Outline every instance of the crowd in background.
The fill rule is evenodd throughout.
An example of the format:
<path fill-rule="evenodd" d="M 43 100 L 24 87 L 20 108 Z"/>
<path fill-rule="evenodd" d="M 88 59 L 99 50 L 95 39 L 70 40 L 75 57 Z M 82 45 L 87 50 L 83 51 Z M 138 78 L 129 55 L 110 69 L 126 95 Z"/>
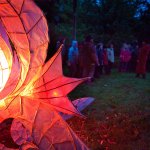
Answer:
<path fill-rule="evenodd" d="M 133 70 L 136 74 L 136 78 L 141 76 L 144 80 L 146 77 L 146 66 L 149 64 L 150 60 L 150 45 L 147 41 L 143 41 L 141 45 L 139 46 L 138 42 L 134 42 L 131 44 L 127 43 L 123 43 L 121 49 L 120 47 L 119 61 L 114 59 L 116 59 L 115 55 L 115 51 L 113 43 L 110 43 L 106 45 L 103 44 L 103 42 L 99 42 L 95 45 L 92 37 L 87 35 L 84 41 L 79 43 L 75 40 L 72 41 L 72 43 L 67 52 L 67 61 L 65 56 L 64 55 L 64 54 L 66 50 L 62 50 L 63 62 L 67 62 L 67 66 L 69 67 L 71 77 L 78 77 L 82 78 L 86 77 L 90 77 L 88 83 L 92 82 L 95 78 L 99 78 L 102 74 L 109 75 L 111 74 L 112 67 L 116 64 L 115 61 L 119 62 L 117 66 L 118 70 L 118 72 L 133 72 Z M 61 43 L 57 43 L 57 49 Z"/>

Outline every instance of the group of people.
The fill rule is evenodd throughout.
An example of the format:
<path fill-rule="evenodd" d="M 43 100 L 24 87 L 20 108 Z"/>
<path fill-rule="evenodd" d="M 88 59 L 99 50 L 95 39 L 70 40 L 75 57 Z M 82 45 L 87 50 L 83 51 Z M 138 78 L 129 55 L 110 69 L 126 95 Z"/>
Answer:
<path fill-rule="evenodd" d="M 91 36 L 87 36 L 83 42 L 79 43 L 75 40 L 72 41 L 72 44 L 69 49 L 67 59 L 68 57 L 67 64 L 68 65 L 70 72 L 70 76 L 75 77 L 79 77 L 83 78 L 86 77 L 90 77 L 88 82 L 92 82 L 95 78 L 99 78 L 101 74 L 105 74 L 107 75 L 111 74 L 112 67 L 115 61 L 114 47 L 112 43 L 109 43 L 107 46 L 100 42 L 96 45 L 94 44 L 93 39 Z M 150 45 L 147 41 L 143 41 L 142 45 L 140 46 L 136 43 L 132 45 L 125 43 L 123 43 L 121 48 L 120 50 L 119 61 L 118 70 L 119 72 L 136 71 L 136 77 L 140 77 L 141 76 L 144 80 L 146 77 L 146 64 L 149 56 L 149 62 L 150 60 Z"/>
<path fill-rule="evenodd" d="M 146 70 L 148 69 L 146 69 L 148 61 L 150 61 L 150 46 L 149 41 L 145 40 L 144 39 L 140 46 L 136 43 L 137 44 L 130 46 L 132 45 L 124 43 L 121 49 L 120 54 L 120 59 L 119 72 L 125 72 L 130 71 L 132 70 L 136 72 L 136 77 L 140 77 L 141 76 L 144 80 L 146 77 Z"/>
<path fill-rule="evenodd" d="M 82 77 L 82 78 L 86 77 L 90 77 L 88 82 L 92 82 L 95 77 L 99 77 L 101 73 L 102 75 L 103 73 L 107 74 L 110 74 L 111 72 L 112 65 L 114 62 L 114 51 L 113 44 L 110 44 L 109 47 L 104 46 L 101 42 L 96 45 L 94 45 L 93 39 L 91 36 L 87 36 L 84 41 L 84 42 L 78 44 L 77 41 L 72 41 L 72 45 L 69 49 L 68 54 L 68 65 L 70 69 L 71 76 L 74 77 Z"/>

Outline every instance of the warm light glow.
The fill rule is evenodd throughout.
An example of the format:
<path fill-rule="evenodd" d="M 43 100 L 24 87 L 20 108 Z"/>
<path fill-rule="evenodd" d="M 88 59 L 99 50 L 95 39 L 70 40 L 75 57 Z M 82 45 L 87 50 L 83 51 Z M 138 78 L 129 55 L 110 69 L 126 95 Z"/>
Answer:
<path fill-rule="evenodd" d="M 0 92 L 1 92 L 5 85 L 9 77 L 10 72 L 8 63 L 2 49 L 0 47 Z"/>
<path fill-rule="evenodd" d="M 33 85 L 29 85 L 31 86 L 27 85 L 25 89 L 19 94 L 22 96 L 30 97 L 34 96 L 33 93 L 33 89 L 34 89 Z"/>
<path fill-rule="evenodd" d="M 0 100 L 0 110 L 2 110 L 5 106 L 6 108 L 6 105 L 4 99 L 2 100 Z"/>
<path fill-rule="evenodd" d="M 56 97 L 58 97 L 59 93 L 58 95 L 58 92 L 54 91 L 56 92 L 53 92 L 53 96 Z"/>

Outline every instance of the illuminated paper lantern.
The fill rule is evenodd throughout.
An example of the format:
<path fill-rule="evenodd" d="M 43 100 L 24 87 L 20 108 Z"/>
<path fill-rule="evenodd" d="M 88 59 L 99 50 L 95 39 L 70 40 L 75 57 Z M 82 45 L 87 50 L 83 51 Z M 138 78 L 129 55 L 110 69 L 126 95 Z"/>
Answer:
<path fill-rule="evenodd" d="M 63 119 L 59 112 L 72 115 L 82 116 L 80 112 L 76 109 L 70 100 L 68 99 L 67 94 L 73 90 L 76 86 L 87 79 L 80 79 L 64 77 L 62 72 L 61 55 L 61 47 L 55 55 L 45 64 L 45 61 L 49 39 L 48 36 L 48 29 L 46 19 L 41 11 L 32 0 L 0 0 L 0 122 L 2 122 L 9 118 L 15 118 L 14 128 L 11 129 L 12 135 L 21 149 L 35 148 L 42 150 L 56 149 L 67 150 L 86 150 L 88 149 L 85 144 L 81 141 Z M 3 143 L 1 149 L 9 149 L 7 144 Z M 24 140 L 17 142 L 17 136 L 24 138 Z M 28 139 L 27 132 L 32 138 Z"/>

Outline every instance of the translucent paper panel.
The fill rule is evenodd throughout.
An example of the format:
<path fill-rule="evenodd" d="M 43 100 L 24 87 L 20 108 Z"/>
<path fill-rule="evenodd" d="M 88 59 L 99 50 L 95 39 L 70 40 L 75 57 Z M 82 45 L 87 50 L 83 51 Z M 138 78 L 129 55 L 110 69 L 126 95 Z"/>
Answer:
<path fill-rule="evenodd" d="M 0 77 L 0 122 L 1 122 L 9 118 L 14 118 L 14 121 L 12 125 L 10 138 L 13 137 L 13 140 L 19 145 L 19 149 L 25 150 L 29 148 L 34 148 L 42 150 L 60 150 L 64 149 L 75 150 L 86 150 L 88 149 L 69 127 L 60 114 L 64 114 L 83 116 L 76 108 L 68 98 L 67 94 L 73 90 L 76 86 L 87 79 L 80 79 L 64 77 L 62 70 L 61 53 L 61 47 L 55 55 L 45 64 L 45 61 L 49 39 L 48 36 L 48 29 L 47 22 L 42 12 L 35 4 L 33 0 L 0 0 Z M 0 149 L 9 150 L 8 145 L 4 143 L 0 144 Z"/>
<path fill-rule="evenodd" d="M 33 81 L 33 77 L 39 70 L 39 66 L 41 66 L 44 62 L 46 57 L 48 42 L 49 42 L 48 35 L 48 29 L 46 20 L 41 11 L 34 3 L 33 1 L 29 0 L 12 0 L 10 1 L 0 2 L 0 18 L 3 24 L 3 25 L 7 31 L 8 35 L 10 38 L 17 52 L 18 57 L 20 64 L 21 70 L 20 75 L 20 79 L 17 86 L 15 92 L 14 90 L 14 94 L 18 94 L 17 90 L 21 87 L 20 86 L 32 79 Z M 30 70 L 29 67 L 37 67 L 37 72 L 34 70 Z M 25 81 L 28 76 L 28 81 Z"/>

